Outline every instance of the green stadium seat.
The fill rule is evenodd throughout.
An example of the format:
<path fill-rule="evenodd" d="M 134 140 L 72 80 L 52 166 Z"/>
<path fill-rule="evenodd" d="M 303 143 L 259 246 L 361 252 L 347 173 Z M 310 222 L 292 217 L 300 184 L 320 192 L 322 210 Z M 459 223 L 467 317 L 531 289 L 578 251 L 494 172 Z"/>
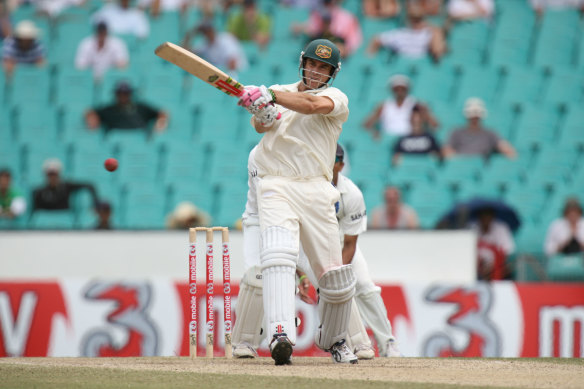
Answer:
<path fill-rule="evenodd" d="M 522 217 L 522 226 L 515 237 L 516 249 L 516 253 L 521 254 L 528 254 L 537 255 L 538 257 L 542 256 L 545 236 L 545 227 L 540 227 Z"/>
<path fill-rule="evenodd" d="M 150 143 L 143 147 L 127 147 L 127 145 L 119 148 L 116 155 L 119 162 L 119 166 L 115 173 L 116 179 L 121 183 L 148 183 L 155 182 L 161 175 L 162 166 L 161 165 L 160 150 L 154 143 Z"/>
<path fill-rule="evenodd" d="M 542 187 L 535 184 L 525 184 L 517 182 L 517 183 L 509 185 L 504 194 L 504 198 L 505 202 L 517 210 L 523 223 L 534 223 L 538 222 L 541 215 L 541 211 L 544 207 L 548 198 L 548 194 Z"/>
<path fill-rule="evenodd" d="M 538 153 L 534 166 L 528 172 L 526 177 L 528 182 L 541 185 L 545 187 L 552 187 L 559 184 L 560 185 L 566 183 L 576 164 L 577 153 L 575 148 L 556 147 L 547 145 Z"/>
<path fill-rule="evenodd" d="M 488 67 L 481 67 L 468 65 L 463 68 L 459 83 L 455 88 L 455 99 L 454 97 L 455 106 L 459 108 L 461 113 L 464 102 L 471 97 L 477 97 L 484 100 L 488 109 L 497 93 L 496 89 L 501 76 L 499 70 Z"/>
<path fill-rule="evenodd" d="M 468 183 L 461 181 L 459 188 L 455 191 L 454 196 L 456 201 L 459 202 L 467 201 L 474 198 L 480 198 L 501 199 L 502 193 L 499 183 L 487 179 L 486 180 L 484 176 L 482 181 L 478 183 Z"/>
<path fill-rule="evenodd" d="M 522 0 L 509 0 L 497 2 L 496 8 L 496 15 L 495 30 L 492 39 L 492 45 L 489 51 L 489 61 L 493 66 L 504 65 L 526 65 L 530 51 L 529 45 L 525 42 L 530 42 L 535 30 L 535 14 L 532 10 L 528 8 Z"/>
<path fill-rule="evenodd" d="M 176 180 L 167 186 L 168 202 L 172 211 L 179 203 L 186 201 L 193 203 L 199 208 L 210 214 L 212 209 L 213 201 L 213 188 L 207 185 L 203 185 L 195 180 Z M 245 194 L 242 200 L 245 201 Z"/>
<path fill-rule="evenodd" d="M 515 125 L 516 127 L 512 143 L 517 146 L 524 146 L 537 148 L 544 144 L 549 144 L 554 142 L 557 138 L 558 111 L 553 107 L 525 104 L 520 107 L 518 120 Z"/>
<path fill-rule="evenodd" d="M 489 37 L 492 32 L 488 23 L 481 21 L 470 21 L 456 24 L 449 32 L 448 42 L 450 49 L 449 54 L 444 58 L 444 62 L 454 64 L 477 65 L 484 63 L 486 58 L 486 49 Z"/>
<path fill-rule="evenodd" d="M 34 105 L 32 104 L 45 105 L 51 101 L 51 80 L 52 72 L 49 66 L 40 67 L 34 66 L 17 66 L 11 80 L 7 82 L 9 101 L 12 105 L 21 104 Z"/>
<path fill-rule="evenodd" d="M 425 155 L 402 155 L 397 166 L 392 166 L 387 172 L 386 182 L 400 186 L 410 186 L 420 184 L 418 183 L 425 184 L 433 180 L 436 173 L 438 163 L 435 158 Z"/>
<path fill-rule="evenodd" d="M 447 186 L 430 183 L 422 184 L 420 183 L 415 185 L 407 197 L 407 204 L 411 206 L 417 213 L 420 221 L 420 225 L 423 229 L 434 228 L 441 217 L 450 210 L 454 203 L 452 195 Z"/>
<path fill-rule="evenodd" d="M 54 230 L 52 229 L 61 230 L 66 230 L 73 229 L 75 225 L 75 216 L 73 211 L 59 211 L 37 210 L 31 216 L 27 223 L 27 227 L 33 229 Z"/>
<path fill-rule="evenodd" d="M 581 29 L 578 11 L 569 9 L 570 10 L 558 10 L 544 13 L 537 41 L 535 46 L 534 63 L 537 66 L 572 66 L 575 62 L 574 53 L 576 49 L 580 29 Z"/>
<path fill-rule="evenodd" d="M 240 145 L 232 143 L 221 143 L 217 142 L 213 150 L 211 170 L 207 172 L 211 178 L 211 183 L 225 186 L 224 183 L 228 182 L 235 187 L 243 186 L 247 186 L 248 172 L 247 168 L 248 156 L 248 150 Z M 227 192 L 231 189 L 223 188 L 223 192 Z"/>
<path fill-rule="evenodd" d="M 549 104 L 572 104 L 581 102 L 582 100 L 584 88 L 584 74 L 570 68 L 554 67 L 551 74 L 551 78 L 544 92 L 543 102 Z"/>
<path fill-rule="evenodd" d="M 501 137 L 506 140 L 510 140 L 512 132 L 514 132 L 518 117 L 518 111 L 514 105 L 504 105 L 500 104 L 491 107 L 487 107 L 487 116 L 484 120 L 484 126 L 489 129 L 497 133 Z"/>
<path fill-rule="evenodd" d="M 104 167 L 105 159 L 113 157 L 113 147 L 99 143 L 82 142 L 84 143 L 71 143 L 70 147 L 71 165 L 67 176 L 75 180 L 88 181 L 98 186 L 110 184 L 117 177 L 117 173 L 108 172 Z"/>
<path fill-rule="evenodd" d="M 445 64 L 439 67 L 434 65 L 426 66 L 415 66 L 416 72 L 415 78 L 412 83 L 412 89 L 410 94 L 423 101 L 431 102 L 440 101 L 445 102 L 450 101 L 453 93 L 453 87 L 455 79 L 455 72 L 453 68 Z"/>
<path fill-rule="evenodd" d="M 445 183 L 454 187 L 455 188 L 460 187 L 462 182 L 475 182 L 479 181 L 485 164 L 484 158 L 479 156 L 458 156 L 445 160 L 441 169 L 436 170 L 436 179 L 438 182 Z"/>
<path fill-rule="evenodd" d="M 236 184 L 236 181 L 225 179 L 217 186 L 218 191 L 217 195 L 219 198 L 218 202 L 219 204 L 217 212 L 212 215 L 214 223 L 224 226 L 233 227 L 238 219 L 240 219 L 245 209 L 246 199 L 248 189 L 247 185 Z"/>
<path fill-rule="evenodd" d="M 504 104 L 533 103 L 541 96 L 543 77 L 543 72 L 537 69 L 533 69 L 526 66 L 504 66 L 502 76 L 502 82 L 503 86 L 501 91 L 497 95 L 496 103 Z"/>
<path fill-rule="evenodd" d="M 584 281 L 584 255 L 580 254 L 574 254 L 570 255 L 558 255 L 548 258 L 546 268 L 546 272 L 549 280 L 567 282 L 565 281 L 580 282 Z"/>
<path fill-rule="evenodd" d="M 162 173 L 163 181 L 169 184 L 178 183 L 193 183 L 203 180 L 210 168 L 212 149 L 211 145 L 202 145 L 198 143 L 190 144 L 182 142 L 169 142 L 163 146 L 162 151 L 163 164 Z"/>
<path fill-rule="evenodd" d="M 584 147 L 584 110 L 582 110 L 580 104 L 570 104 L 568 111 L 560 131 L 560 145 L 567 147 L 573 146 Z"/>
<path fill-rule="evenodd" d="M 164 228 L 165 215 L 169 212 L 169 207 L 166 202 L 166 195 L 164 186 L 159 183 L 143 183 L 137 184 L 126 184 L 122 187 L 121 198 L 121 217 L 122 227 L 133 229 L 159 229 Z"/>
<path fill-rule="evenodd" d="M 67 105 L 73 103 L 77 105 L 84 105 L 90 107 L 95 100 L 97 91 L 94 86 L 94 81 L 92 72 L 88 70 L 82 71 L 69 67 L 64 66 L 59 68 L 56 80 L 56 89 L 55 104 L 60 105 Z"/>
<path fill-rule="evenodd" d="M 511 160 L 505 157 L 497 155 L 490 158 L 490 159 L 482 172 L 482 182 L 491 187 L 502 189 L 508 187 L 524 180 L 525 171 L 526 167 L 526 163 L 521 161 L 526 157 L 519 155 L 518 160 Z"/>
<path fill-rule="evenodd" d="M 57 112 L 51 105 L 34 103 L 30 104 L 23 103 L 12 107 L 10 114 L 12 122 L 14 133 L 17 139 L 21 142 L 31 142 L 55 141 L 57 133 L 56 129 L 57 125 Z"/>

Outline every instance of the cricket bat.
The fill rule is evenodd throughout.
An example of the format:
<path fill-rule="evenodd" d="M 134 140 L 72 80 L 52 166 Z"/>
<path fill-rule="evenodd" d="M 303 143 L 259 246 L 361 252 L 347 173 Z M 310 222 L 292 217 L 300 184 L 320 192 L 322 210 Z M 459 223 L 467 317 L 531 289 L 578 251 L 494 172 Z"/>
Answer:
<path fill-rule="evenodd" d="M 155 49 L 156 55 L 177 66 L 207 83 L 222 91 L 228 95 L 238 97 L 242 95 L 244 86 L 222 71 L 215 66 L 189 51 L 177 45 L 170 42 L 165 42 Z"/>

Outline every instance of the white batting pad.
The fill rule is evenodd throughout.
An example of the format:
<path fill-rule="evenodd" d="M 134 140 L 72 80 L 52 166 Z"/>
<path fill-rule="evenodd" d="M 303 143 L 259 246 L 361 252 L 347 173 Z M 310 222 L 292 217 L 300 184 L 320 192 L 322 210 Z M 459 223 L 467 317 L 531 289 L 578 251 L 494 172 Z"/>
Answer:
<path fill-rule="evenodd" d="M 365 294 L 356 295 L 355 298 L 361 316 L 367 325 L 372 331 L 377 342 L 380 355 L 385 355 L 388 341 L 393 338 L 392 329 L 390 322 L 387 316 L 387 311 L 382 298 L 381 299 L 379 288 L 376 291 Z"/>
<path fill-rule="evenodd" d="M 298 252 L 298 244 L 293 240 L 290 231 L 281 227 L 268 227 L 262 234 L 261 256 L 263 284 L 263 297 L 266 325 L 266 334 L 270 341 L 275 333 L 286 333 L 291 343 L 295 345 L 296 337 L 295 314 L 295 275 Z"/>
<path fill-rule="evenodd" d="M 319 281 L 319 311 L 321 324 L 316 334 L 315 340 L 318 347 L 324 350 L 329 350 L 333 344 L 347 337 L 347 330 L 351 313 L 352 297 L 354 296 L 356 280 L 351 265 L 344 265 L 336 269 L 328 271 L 323 275 Z"/>
<path fill-rule="evenodd" d="M 358 346 L 372 347 L 371 340 L 370 340 L 365 327 L 356 303 L 355 298 L 353 298 L 351 304 L 351 309 L 349 322 L 347 330 L 347 335 L 346 340 L 347 344 L 351 351 L 354 351 Z"/>
<path fill-rule="evenodd" d="M 264 317 L 261 268 L 258 266 L 254 266 L 245 273 L 241 282 L 235 311 L 236 315 L 236 320 L 233 328 L 232 337 L 233 344 L 237 345 L 247 341 L 254 349 L 257 349 L 263 337 L 261 332 Z"/>

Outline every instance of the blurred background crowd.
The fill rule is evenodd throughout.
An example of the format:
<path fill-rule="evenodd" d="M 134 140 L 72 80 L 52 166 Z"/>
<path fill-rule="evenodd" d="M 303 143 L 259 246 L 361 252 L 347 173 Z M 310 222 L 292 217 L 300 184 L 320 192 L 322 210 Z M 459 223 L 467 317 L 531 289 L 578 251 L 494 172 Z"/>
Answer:
<path fill-rule="evenodd" d="M 207 225 L 238 226 L 247 192 L 247 153 L 261 139 L 249 125 L 248 115 L 230 98 L 155 56 L 154 49 L 164 41 L 175 42 L 209 60 L 245 84 L 293 83 L 297 80 L 300 49 L 313 38 L 324 37 L 338 44 L 343 56 L 342 70 L 333 84 L 349 96 L 351 114 L 339 141 L 346 150 L 346 174 L 364 191 L 370 229 L 474 229 L 479 236 L 480 278 L 551 279 L 584 279 L 584 222 L 581 205 L 584 200 L 584 77 L 583 0 L 238 0 L 0 0 L 0 34 L 3 71 L 0 78 L 0 229 L 157 229 Z M 109 174 L 102 163 L 111 156 L 120 160 L 119 170 Z"/>

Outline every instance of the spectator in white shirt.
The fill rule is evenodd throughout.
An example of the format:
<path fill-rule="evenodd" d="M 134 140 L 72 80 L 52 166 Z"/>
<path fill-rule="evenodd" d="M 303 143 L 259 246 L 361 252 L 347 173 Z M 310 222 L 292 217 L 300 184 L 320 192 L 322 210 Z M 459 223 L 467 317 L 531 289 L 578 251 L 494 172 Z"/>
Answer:
<path fill-rule="evenodd" d="M 449 18 L 455 21 L 463 21 L 479 19 L 488 19 L 492 17 L 495 9 L 495 5 L 493 0 L 450 0 L 447 9 Z"/>
<path fill-rule="evenodd" d="M 112 67 L 123 68 L 128 65 L 129 59 L 128 51 L 125 43 L 120 39 L 116 37 L 108 35 L 107 25 L 102 22 L 97 24 L 95 31 L 95 35 L 84 38 L 80 43 L 78 47 L 75 59 L 75 65 L 78 70 L 92 69 L 95 79 L 101 79 L 107 70 Z"/>
<path fill-rule="evenodd" d="M 248 64 L 245 53 L 238 40 L 231 34 L 227 32 L 217 32 L 211 23 L 205 22 L 188 32 L 183 41 L 183 46 L 218 67 L 223 69 L 228 72 L 235 78 L 238 71 L 244 70 Z M 203 43 L 191 48 L 190 42 L 197 34 L 202 34 L 205 38 Z"/>
<path fill-rule="evenodd" d="M 380 131 L 389 135 L 400 136 L 411 135 L 411 117 L 413 109 L 417 106 L 425 112 L 428 126 L 433 129 L 438 128 L 438 123 L 428 107 L 424 106 L 415 98 L 409 95 L 410 81 L 407 76 L 398 74 L 390 77 L 388 84 L 393 94 L 393 98 L 389 98 L 378 105 L 372 113 L 368 116 L 363 125 L 367 130 L 371 131 L 374 137 L 378 139 Z M 380 128 L 375 128 L 378 123 Z"/>
<path fill-rule="evenodd" d="M 130 0 L 118 0 L 117 3 L 109 3 L 104 6 L 92 16 L 93 23 L 105 22 L 110 32 L 114 34 L 129 35 L 134 35 L 139 38 L 145 38 L 149 35 L 150 29 L 149 22 L 144 12 L 141 10 L 130 6 Z"/>
<path fill-rule="evenodd" d="M 52 18 L 58 17 L 63 11 L 72 6 L 81 6 L 86 0 L 35 0 L 36 9 L 42 14 L 44 14 Z"/>
<path fill-rule="evenodd" d="M 564 254 L 584 253 L 584 221 L 582 208 L 577 198 L 569 198 L 566 201 L 561 218 L 557 219 L 551 223 L 548 229 L 545 241 L 544 248 L 546 255 L 551 256 L 561 253 Z"/>
<path fill-rule="evenodd" d="M 158 16 L 164 12 L 177 12 L 175 11 L 184 12 L 187 10 L 189 4 L 189 0 L 138 0 L 137 3 L 138 8 L 145 10 L 149 10 L 150 15 L 154 17 Z"/>
<path fill-rule="evenodd" d="M 425 14 L 419 5 L 412 3 L 408 8 L 408 27 L 386 31 L 376 36 L 372 39 L 368 48 L 369 54 L 376 54 L 382 47 L 390 50 L 401 56 L 413 59 L 417 59 L 429 55 L 437 62 L 444 54 L 446 50 L 446 42 L 442 30 L 427 23 L 424 19 Z"/>

